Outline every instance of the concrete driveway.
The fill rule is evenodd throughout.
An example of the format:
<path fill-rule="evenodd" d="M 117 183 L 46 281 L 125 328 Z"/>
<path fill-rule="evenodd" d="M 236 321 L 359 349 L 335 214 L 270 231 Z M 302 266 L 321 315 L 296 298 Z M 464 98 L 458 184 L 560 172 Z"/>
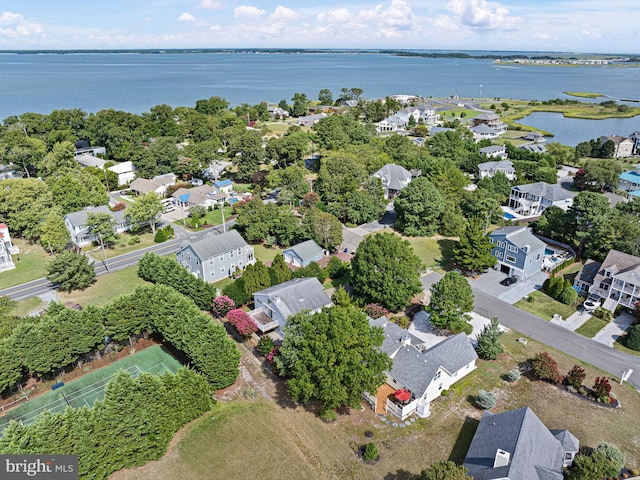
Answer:
<path fill-rule="evenodd" d="M 473 287 L 501 300 L 509 304 L 513 304 L 536 290 L 541 289 L 543 283 L 548 277 L 546 273 L 542 272 L 537 273 L 532 276 L 525 279 L 521 279 L 516 283 L 508 287 L 501 285 L 499 282 L 505 279 L 507 275 L 496 270 L 490 269 L 487 273 L 483 273 L 479 277 L 469 280 Z"/>
<path fill-rule="evenodd" d="M 340 250 L 344 250 L 346 248 L 351 252 L 355 251 L 360 243 L 366 235 L 390 227 L 394 224 L 396 215 L 393 209 L 393 203 L 389 203 L 383 216 L 378 220 L 352 228 L 347 227 L 343 225 L 342 231 L 343 233 L 343 241 Z"/>
<path fill-rule="evenodd" d="M 626 313 L 623 313 L 617 317 L 598 332 L 593 338 L 593 340 L 608 346 L 612 347 L 617 339 L 627 330 L 634 320 L 633 316 Z"/>

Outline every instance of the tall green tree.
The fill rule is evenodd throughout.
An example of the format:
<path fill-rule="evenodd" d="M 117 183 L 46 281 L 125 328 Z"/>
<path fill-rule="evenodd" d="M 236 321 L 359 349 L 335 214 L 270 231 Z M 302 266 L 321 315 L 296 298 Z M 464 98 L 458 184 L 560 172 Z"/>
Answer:
<path fill-rule="evenodd" d="M 55 203 L 65 214 L 83 209 L 88 206 L 95 206 L 107 204 L 109 198 L 104 185 L 98 178 L 84 170 L 70 171 L 56 178 L 49 178 L 47 181 L 52 198 Z"/>
<path fill-rule="evenodd" d="M 303 225 L 309 234 L 306 236 L 311 238 L 322 247 L 330 251 L 334 251 L 343 241 L 343 236 L 342 225 L 334 215 L 322 211 L 315 207 L 311 207 L 305 213 L 303 219 Z"/>
<path fill-rule="evenodd" d="M 432 285 L 431 290 L 431 299 L 428 310 L 431 315 L 430 322 L 438 328 L 450 330 L 454 332 L 470 331 L 471 325 L 467 323 L 466 319 L 464 315 L 473 309 L 474 299 L 471 287 L 465 278 L 460 274 L 456 272 L 447 272 L 440 281 Z"/>
<path fill-rule="evenodd" d="M 357 308 L 349 305 L 326 308 L 314 314 L 304 311 L 294 315 L 287 320 L 285 339 L 276 360 L 279 371 L 288 378 L 288 390 L 294 400 L 305 403 L 315 399 L 320 402 L 323 416 L 331 416 L 333 410 L 342 406 L 359 407 L 364 391 L 373 392 L 384 382 L 384 372 L 391 367 L 391 359 L 380 350 L 384 336 L 381 329 L 370 327 L 365 314 Z"/>
<path fill-rule="evenodd" d="M 54 211 L 50 211 L 40 226 L 39 240 L 42 247 L 49 252 L 61 252 L 70 241 L 70 236 L 65 226 L 64 220 L 61 215 Z"/>
<path fill-rule="evenodd" d="M 460 240 L 453 246 L 453 259 L 457 265 L 464 270 L 478 272 L 495 265 L 497 260 L 492 254 L 493 245 L 484 233 L 484 226 L 479 218 L 474 217 L 467 223 L 466 227 L 460 236 Z"/>
<path fill-rule="evenodd" d="M 500 338 L 503 332 L 500 330 L 500 326 L 497 318 L 494 317 L 489 324 L 485 325 L 482 331 L 477 336 L 477 345 L 476 350 L 480 358 L 487 360 L 495 360 L 503 350 L 503 348 L 500 342 Z"/>
<path fill-rule="evenodd" d="M 117 237 L 115 230 L 115 221 L 114 217 L 107 213 L 101 212 L 92 212 L 87 215 L 87 219 L 85 225 L 89 233 L 95 237 L 101 246 L 108 246 L 114 244 Z"/>
<path fill-rule="evenodd" d="M 45 182 L 35 178 L 25 178 L 21 179 L 0 180 L 0 218 L 9 225 L 12 235 L 20 236 L 33 241 L 37 240 L 40 234 L 40 225 L 43 219 L 54 205 L 51 194 Z"/>
<path fill-rule="evenodd" d="M 277 285 L 284 282 L 289 281 L 292 277 L 292 272 L 286 264 L 282 254 L 278 253 L 274 258 L 270 267 L 269 268 L 269 274 L 271 281 L 271 285 Z"/>
<path fill-rule="evenodd" d="M 304 93 L 300 93 L 296 92 L 292 98 L 291 115 L 294 117 L 298 117 L 306 115 L 308 111 L 311 102 Z"/>
<path fill-rule="evenodd" d="M 153 234 L 155 234 L 157 217 L 163 210 L 163 205 L 158 195 L 152 191 L 143 196 L 137 198 L 135 202 L 127 207 L 125 211 L 125 218 L 134 225 L 140 225 L 144 223 L 148 223 Z"/>
<path fill-rule="evenodd" d="M 245 290 L 248 295 L 251 296 L 256 292 L 262 290 L 271 286 L 271 279 L 267 268 L 264 263 L 259 260 L 257 260 L 255 264 L 251 264 L 247 265 L 243 273 L 244 285 Z"/>
<path fill-rule="evenodd" d="M 610 206 L 608 198 L 599 193 L 591 192 L 580 192 L 573 200 L 573 202 L 567 213 L 570 224 L 570 228 L 576 247 L 576 251 L 579 257 L 587 250 L 598 250 L 597 245 L 593 245 L 593 241 L 597 238 L 596 234 L 598 230 L 606 225 L 610 211 Z M 616 233 L 610 230 L 611 233 Z"/>
<path fill-rule="evenodd" d="M 362 297 L 366 303 L 373 302 L 378 303 L 392 311 L 398 311 L 405 307 L 410 301 L 412 296 L 420 292 L 422 288 L 419 277 L 422 266 L 420 259 L 416 256 L 408 241 L 402 239 L 394 233 L 377 233 L 366 237 L 361 242 L 351 263 L 351 280 L 356 296 Z"/>
<path fill-rule="evenodd" d="M 70 170 L 77 170 L 80 168 L 74 157 L 75 147 L 73 143 L 69 141 L 64 141 L 59 143 L 55 143 L 52 150 L 45 155 L 39 167 L 39 176 L 46 177 L 54 175 L 58 176 Z"/>
<path fill-rule="evenodd" d="M 249 180 L 254 173 L 259 170 L 260 163 L 264 161 L 265 155 L 265 151 L 262 147 L 262 136 L 259 131 L 245 130 L 239 134 L 230 139 L 227 149 L 227 153 L 232 159 L 237 168 L 237 176 L 238 180 L 245 181 Z"/>
<path fill-rule="evenodd" d="M 48 273 L 47 278 L 56 285 L 61 290 L 69 292 L 73 290 L 82 290 L 86 288 L 94 282 L 96 277 L 96 273 L 87 256 L 70 252 L 66 252 L 57 256 L 53 261 L 48 264 L 47 269 Z"/>
<path fill-rule="evenodd" d="M 332 93 L 330 89 L 329 89 L 324 88 L 319 91 L 318 100 L 319 101 L 321 105 L 333 105 L 334 102 Z"/>
<path fill-rule="evenodd" d="M 400 192 L 394 201 L 394 208 L 397 215 L 395 225 L 397 229 L 409 236 L 431 236 L 436 233 L 440 225 L 440 220 L 445 208 L 445 202 L 443 196 L 434 184 L 424 177 L 420 177 L 415 179 Z"/>

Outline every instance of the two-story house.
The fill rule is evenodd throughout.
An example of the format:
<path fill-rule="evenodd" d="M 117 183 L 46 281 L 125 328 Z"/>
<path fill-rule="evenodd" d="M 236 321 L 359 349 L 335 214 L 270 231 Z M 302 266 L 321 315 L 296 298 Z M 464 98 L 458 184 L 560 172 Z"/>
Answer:
<path fill-rule="evenodd" d="M 629 138 L 624 137 L 617 135 L 611 135 L 609 136 L 601 136 L 598 140 L 601 145 L 608 141 L 613 141 L 614 147 L 613 158 L 624 158 L 633 156 L 634 145 L 634 141 Z"/>
<path fill-rule="evenodd" d="M 386 380 L 375 393 L 366 393 L 364 397 L 377 414 L 392 414 L 402 420 L 415 413 L 418 417 L 427 417 L 431 414 L 430 409 L 431 402 L 442 395 L 442 390 L 447 390 L 455 383 L 476 369 L 477 355 L 468 337 L 463 333 L 449 337 L 441 342 L 427 349 L 422 341 L 382 316 L 380 319 L 368 319 L 371 326 L 383 329 L 384 339 L 381 348 L 393 361 L 392 368 L 385 373 Z"/>
<path fill-rule="evenodd" d="M 489 240 L 494 246 L 491 254 L 498 260 L 495 268 L 509 275 L 516 275 L 521 278 L 526 278 L 541 271 L 546 244 L 535 236 L 528 227 L 522 226 L 513 226 L 496 229 L 489 234 Z"/>
<path fill-rule="evenodd" d="M 387 164 L 371 175 L 378 178 L 381 180 L 385 199 L 393 199 L 397 194 L 401 190 L 411 182 L 412 178 L 412 173 L 400 165 L 394 164 Z"/>
<path fill-rule="evenodd" d="M 316 276 L 308 278 L 296 278 L 254 293 L 254 309 L 249 313 L 262 333 L 277 330 L 280 335 L 284 336 L 284 327 L 288 318 L 293 315 L 304 310 L 314 313 L 319 311 L 324 307 L 333 305 L 331 299 L 327 294 Z"/>
<path fill-rule="evenodd" d="M 106 206 L 88 207 L 80 211 L 72 212 L 64 216 L 64 220 L 65 226 L 71 237 L 71 240 L 76 246 L 83 247 L 99 240 L 86 228 L 86 224 L 89 214 L 94 213 L 105 213 L 109 215 L 113 218 L 113 228 L 115 233 L 122 233 L 130 230 L 132 226 L 125 218 L 125 210 L 112 211 Z"/>
<path fill-rule="evenodd" d="M 511 189 L 509 201 L 509 207 L 516 213 L 525 217 L 533 217 L 540 216 L 549 206 L 557 206 L 566 212 L 572 204 L 576 193 L 564 189 L 557 185 L 549 184 L 545 182 L 537 182 L 535 183 L 515 186 Z"/>
<path fill-rule="evenodd" d="M 487 177 L 493 177 L 496 173 L 501 172 L 511 181 L 515 180 L 516 176 L 516 172 L 512 162 L 508 160 L 503 160 L 499 161 L 495 161 L 485 162 L 478 165 L 478 178 L 481 179 Z"/>
<path fill-rule="evenodd" d="M 477 143 L 483 140 L 494 140 L 500 136 L 502 133 L 484 124 L 478 124 L 478 125 L 469 128 L 473 136 L 475 143 Z"/>
<path fill-rule="evenodd" d="M 563 468 L 571 466 L 575 457 L 579 450 L 579 440 L 567 430 L 549 430 L 528 406 L 501 413 L 484 412 L 468 450 L 463 465 L 468 471 L 468 475 L 476 480 L 563 480 Z"/>
<path fill-rule="evenodd" d="M 4 223 L 0 223 L 0 271 L 4 271 L 13 269 L 16 267 L 11 256 L 19 253 L 19 248 L 12 244 L 8 226 Z"/>
<path fill-rule="evenodd" d="M 611 250 L 599 266 L 590 286 L 587 281 L 583 281 L 583 288 L 588 287 L 589 294 L 599 296 L 603 307 L 613 312 L 618 305 L 634 309 L 635 304 L 640 301 L 640 258 L 617 250 Z M 582 272 L 577 277 L 585 278 Z M 588 267 L 588 261 L 583 270 Z"/>
<path fill-rule="evenodd" d="M 430 126 L 437 125 L 441 117 L 437 114 L 435 109 L 424 105 L 405 107 L 392 115 L 384 119 L 377 124 L 377 132 L 390 132 L 403 131 L 409 128 L 410 119 L 413 118 L 415 124 L 421 124 Z"/>
<path fill-rule="evenodd" d="M 490 112 L 486 112 L 477 116 L 472 119 L 472 126 L 475 127 L 480 125 L 484 125 L 501 134 L 507 131 L 507 125 L 501 120 L 499 116 L 494 113 Z"/>
<path fill-rule="evenodd" d="M 507 160 L 508 156 L 505 145 L 491 145 L 486 147 L 480 148 L 478 151 L 479 153 L 487 158 L 497 158 L 501 160 Z"/>
<path fill-rule="evenodd" d="M 255 263 L 253 247 L 249 246 L 235 229 L 221 234 L 209 234 L 200 240 L 193 242 L 184 241 L 176 254 L 178 263 L 189 270 L 195 276 L 207 282 L 214 282 L 228 277 L 235 273 L 237 269 L 242 270 L 248 265 Z"/>

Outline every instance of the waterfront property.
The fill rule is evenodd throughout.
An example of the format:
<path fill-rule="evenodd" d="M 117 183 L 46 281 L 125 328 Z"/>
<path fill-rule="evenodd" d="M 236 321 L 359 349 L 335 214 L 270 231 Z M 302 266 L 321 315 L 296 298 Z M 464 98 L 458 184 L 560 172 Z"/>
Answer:
<path fill-rule="evenodd" d="M 14 269 L 16 268 L 11 255 L 19 254 L 19 248 L 12 244 L 8 226 L 4 223 L 0 223 L 0 271 L 4 271 Z"/>
<path fill-rule="evenodd" d="M 608 141 L 612 141 L 615 147 L 613 154 L 613 158 L 625 158 L 633 156 L 634 141 L 629 138 L 624 137 L 617 135 L 611 135 L 609 136 L 601 136 L 598 140 L 601 146 Z"/>
<path fill-rule="evenodd" d="M 494 113 L 490 112 L 486 112 L 476 116 L 472 120 L 472 126 L 475 127 L 480 125 L 484 125 L 490 128 L 495 131 L 499 134 L 504 134 L 507 130 L 507 125 L 501 120 L 499 116 Z"/>
<path fill-rule="evenodd" d="M 64 216 L 65 226 L 71 237 L 71 241 L 78 247 L 82 247 L 98 241 L 98 237 L 92 234 L 86 226 L 86 224 L 89 214 L 94 213 L 104 213 L 113 218 L 113 228 L 115 233 L 122 233 L 130 230 L 132 226 L 125 218 L 125 210 L 112 211 L 105 205 L 94 207 L 88 207 L 82 210 L 70 213 Z"/>
<path fill-rule="evenodd" d="M 628 194 L 633 196 L 640 197 L 640 166 L 636 166 L 635 170 L 628 171 L 621 174 L 619 182 L 618 189 L 628 193 Z"/>
<path fill-rule="evenodd" d="M 484 124 L 478 124 L 478 125 L 471 127 L 470 130 L 472 132 L 474 141 L 477 143 L 482 140 L 494 140 L 500 136 L 502 132 L 500 132 Z"/>
<path fill-rule="evenodd" d="M 496 173 L 501 172 L 511 181 L 515 180 L 516 176 L 515 169 L 512 162 L 508 160 L 503 160 L 499 161 L 495 161 L 485 162 L 478 165 L 478 178 L 481 179 L 487 177 L 493 177 Z"/>
<path fill-rule="evenodd" d="M 512 187 L 509 202 L 509 208 L 519 215 L 526 217 L 536 217 L 541 215 L 549 206 L 556 206 L 565 211 L 571 206 L 576 193 L 563 189 L 557 185 L 549 184 L 545 182 L 537 182 L 535 183 L 516 186 Z"/>
<path fill-rule="evenodd" d="M 520 278 L 527 278 L 541 271 L 545 252 L 546 244 L 535 236 L 528 227 L 522 226 L 512 226 L 496 229 L 489 234 L 489 240 L 494 246 L 492 254 L 497 260 L 496 269 L 511 276 L 516 275 Z"/>
<path fill-rule="evenodd" d="M 412 178 L 412 173 L 400 165 L 394 164 L 387 164 L 373 174 L 373 176 L 379 178 L 381 180 L 385 199 L 393 199 L 397 194 L 401 190 L 411 182 Z"/>
<path fill-rule="evenodd" d="M 193 242 L 184 241 L 176 254 L 178 263 L 189 270 L 193 275 L 207 282 L 214 282 L 228 277 L 234 274 L 237 270 L 241 270 L 250 264 L 255 264 L 253 247 L 249 246 L 235 229 L 221 234 L 209 234 L 200 240 Z"/>
<path fill-rule="evenodd" d="M 400 110 L 393 115 L 389 116 L 378 123 L 377 130 L 379 133 L 400 132 L 406 131 L 409 127 L 411 119 L 417 124 L 421 124 L 429 126 L 437 125 L 440 121 L 440 116 L 437 114 L 435 109 L 424 105 L 407 107 Z"/>
<path fill-rule="evenodd" d="M 508 479 L 529 480 L 563 480 L 563 468 L 571 466 L 575 457 L 579 450 L 579 440 L 567 430 L 549 430 L 528 406 L 518 409 L 496 414 L 488 411 L 484 412 L 464 460 L 464 465 L 468 470 L 468 474 L 476 480 L 504 480 Z"/>
<path fill-rule="evenodd" d="M 442 390 L 447 390 L 455 383 L 476 369 L 477 355 L 468 337 L 463 333 L 452 336 L 427 349 L 422 341 L 397 325 L 382 317 L 376 320 L 369 318 L 370 326 L 382 328 L 384 332 L 384 339 L 381 349 L 394 361 L 391 370 L 386 372 L 386 380 L 375 393 L 366 393 L 365 398 L 375 412 L 381 414 L 391 414 L 402 420 L 415 413 L 418 417 L 427 417 L 431 415 L 430 406 L 431 402 L 442 395 Z"/>

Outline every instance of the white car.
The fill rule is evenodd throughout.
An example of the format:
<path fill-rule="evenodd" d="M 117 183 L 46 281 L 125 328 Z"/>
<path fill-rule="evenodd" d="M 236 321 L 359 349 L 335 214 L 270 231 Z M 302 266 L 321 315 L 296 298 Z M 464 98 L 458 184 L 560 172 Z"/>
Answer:
<path fill-rule="evenodd" d="M 585 311 L 590 312 L 594 311 L 599 307 L 601 306 L 600 298 L 599 297 L 590 295 L 587 299 L 583 304 L 583 309 L 584 307 Z"/>

